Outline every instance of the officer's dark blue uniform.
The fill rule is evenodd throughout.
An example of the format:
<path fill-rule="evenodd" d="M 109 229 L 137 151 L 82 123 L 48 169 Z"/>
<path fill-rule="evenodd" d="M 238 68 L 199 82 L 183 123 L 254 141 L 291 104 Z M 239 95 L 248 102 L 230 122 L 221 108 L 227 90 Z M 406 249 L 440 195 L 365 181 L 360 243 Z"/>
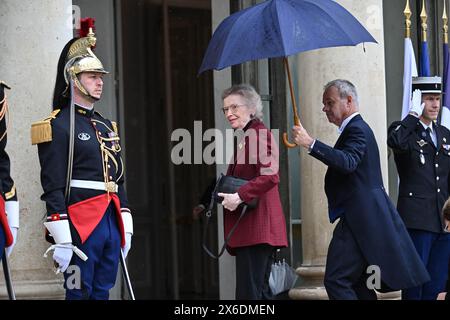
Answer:
<path fill-rule="evenodd" d="M 71 264 L 80 266 L 84 287 L 80 290 L 67 290 L 67 298 L 82 298 L 103 299 L 107 298 L 106 294 L 114 284 L 116 278 L 122 235 L 123 227 L 117 219 L 118 215 L 116 205 L 120 201 L 120 208 L 128 208 L 126 193 L 123 184 L 123 166 L 120 154 L 120 145 L 118 140 L 111 140 L 118 138 L 112 123 L 93 110 L 87 110 L 75 105 L 75 139 L 72 181 L 104 181 L 105 177 L 118 187 L 117 194 L 114 190 L 110 191 L 71 187 L 69 203 L 69 207 L 66 206 L 64 194 L 66 179 L 68 156 L 67 150 L 69 141 L 69 107 L 62 109 L 51 122 L 53 141 L 39 144 L 38 149 L 41 166 L 41 180 L 44 193 L 41 198 L 46 202 L 48 215 L 46 220 L 51 221 L 70 218 L 73 243 L 89 257 L 85 263 L 75 256 Z M 92 283 L 97 281 L 97 287 L 92 291 Z M 96 246 L 104 246 L 106 250 L 97 250 Z M 108 202 L 108 196 L 112 201 Z"/>
<path fill-rule="evenodd" d="M 0 190 L 1 194 L 0 203 L 0 260 L 4 252 L 4 248 L 12 245 L 14 240 L 10 228 L 12 214 L 17 215 L 16 222 L 12 225 L 18 228 L 18 205 L 17 208 L 17 212 L 9 212 L 8 218 L 6 215 L 5 207 L 9 203 L 13 202 L 17 203 L 17 196 L 14 182 L 10 175 L 10 159 L 5 149 L 7 142 L 7 132 L 6 117 L 7 107 L 6 96 L 4 92 L 5 85 L 0 82 Z"/>
<path fill-rule="evenodd" d="M 41 198 L 46 203 L 47 213 L 47 221 L 45 225 L 55 242 L 53 258 L 65 277 L 66 299 L 108 299 L 110 290 L 115 284 L 121 249 L 131 242 L 132 222 L 124 185 L 124 172 L 119 135 L 116 124 L 103 117 L 93 109 L 94 102 L 100 99 L 93 96 L 94 89 L 101 89 L 102 80 L 94 80 L 87 89 L 81 80 L 84 72 L 88 73 L 83 79 L 100 79 L 97 75 L 106 72 L 101 63 L 91 50 L 95 43 L 95 38 L 91 28 L 87 36 L 73 39 L 65 46 L 60 58 L 54 97 L 54 110 L 48 118 L 33 124 L 32 129 L 33 144 L 38 144 L 38 151 L 41 168 L 41 182 L 44 192 Z M 69 152 L 71 137 L 71 119 L 74 119 L 73 146 L 73 160 L 70 159 Z M 81 288 L 77 288 L 72 276 L 76 276 L 79 269 L 81 278 Z M 77 99 L 83 101 L 93 107 L 85 107 L 72 103 Z M 66 269 L 70 259 L 70 265 L 79 267 Z M 88 257 L 80 255 L 78 249 Z M 70 112 L 74 107 L 74 117 Z M 72 91 L 75 97 L 70 96 Z M 73 85 L 73 91 L 69 90 Z"/>
<path fill-rule="evenodd" d="M 450 254 L 450 235 L 443 233 L 442 207 L 449 196 L 450 170 L 450 131 L 445 127 L 432 123 L 436 138 L 437 146 L 433 142 L 430 135 L 416 116 L 410 114 L 402 120 L 392 123 L 388 130 L 388 145 L 394 150 L 394 156 L 400 180 L 397 208 L 407 228 L 419 254 L 431 277 L 430 281 L 421 286 L 403 291 L 403 299 L 418 299 L 429 300 L 436 299 L 439 292 L 443 291 L 446 282 L 448 261 Z"/>

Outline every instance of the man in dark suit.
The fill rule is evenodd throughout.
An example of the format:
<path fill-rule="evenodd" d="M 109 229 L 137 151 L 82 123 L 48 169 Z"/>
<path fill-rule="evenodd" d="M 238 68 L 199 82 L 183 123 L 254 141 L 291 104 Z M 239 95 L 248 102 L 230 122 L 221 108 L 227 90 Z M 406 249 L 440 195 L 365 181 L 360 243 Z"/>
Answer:
<path fill-rule="evenodd" d="M 417 250 L 431 277 L 430 281 L 423 285 L 403 291 L 401 298 L 411 300 L 435 300 L 439 292 L 444 290 L 447 276 L 448 260 L 450 256 L 450 235 L 444 232 L 444 223 L 441 211 L 445 202 L 449 196 L 450 168 L 450 131 L 446 128 L 435 123 L 440 110 L 441 78 L 437 77 L 420 77 L 413 79 L 413 97 L 409 113 L 403 120 L 392 123 L 388 130 L 388 144 L 393 150 L 400 181 L 397 208 L 405 224 Z"/>
<path fill-rule="evenodd" d="M 337 79 L 325 85 L 323 97 L 324 110 L 329 121 L 339 127 L 340 137 L 333 148 L 316 139 L 311 138 L 303 126 L 295 126 L 293 130 L 296 144 L 308 149 L 309 154 L 329 166 L 325 178 L 325 190 L 328 200 L 330 223 L 338 219 L 328 251 L 324 284 L 330 299 L 376 299 L 375 288 L 380 289 L 368 279 L 372 273 L 367 270 L 369 266 L 379 267 L 382 283 L 394 290 L 412 287 L 423 283 L 428 280 L 429 276 L 414 247 L 405 227 L 383 187 L 378 147 L 373 132 L 358 112 L 358 97 L 354 85 L 348 81 Z"/>

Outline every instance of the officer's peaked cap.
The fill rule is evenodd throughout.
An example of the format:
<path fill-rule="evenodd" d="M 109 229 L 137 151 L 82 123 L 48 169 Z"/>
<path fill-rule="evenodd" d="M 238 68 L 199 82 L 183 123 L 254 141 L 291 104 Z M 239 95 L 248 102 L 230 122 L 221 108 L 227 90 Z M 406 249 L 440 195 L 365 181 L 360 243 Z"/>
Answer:
<path fill-rule="evenodd" d="M 419 89 L 424 94 L 430 93 L 431 94 L 441 94 L 442 92 L 442 82 L 441 77 L 435 76 L 431 77 L 413 77 L 412 84 L 412 91 Z"/>

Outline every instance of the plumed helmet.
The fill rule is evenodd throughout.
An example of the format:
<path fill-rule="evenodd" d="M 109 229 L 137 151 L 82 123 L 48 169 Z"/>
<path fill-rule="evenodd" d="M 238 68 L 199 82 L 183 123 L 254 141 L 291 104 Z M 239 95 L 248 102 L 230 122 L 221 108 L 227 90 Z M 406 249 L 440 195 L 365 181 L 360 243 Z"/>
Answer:
<path fill-rule="evenodd" d="M 108 73 L 104 68 L 100 60 L 95 55 L 92 50 L 95 48 L 96 40 L 94 32 L 95 28 L 94 24 L 95 20 L 92 18 L 81 19 L 81 27 L 79 31 L 79 36 L 70 40 L 63 49 L 60 55 L 58 63 L 55 87 L 53 95 L 53 109 L 59 109 L 68 105 L 70 101 L 71 97 L 69 86 L 71 78 L 73 82 L 84 95 L 89 96 L 88 93 L 78 80 L 77 75 L 81 73 L 90 71 L 95 72 Z"/>
<path fill-rule="evenodd" d="M 96 44 L 96 40 L 94 32 L 93 32 L 95 20 L 92 18 L 81 19 L 80 38 L 74 41 L 70 46 L 67 54 L 64 71 L 64 75 L 67 86 L 71 78 L 74 83 L 83 94 L 88 95 L 88 93 L 78 80 L 77 75 L 83 72 L 98 72 L 106 74 L 108 73 L 104 68 L 101 62 L 92 51 Z"/>

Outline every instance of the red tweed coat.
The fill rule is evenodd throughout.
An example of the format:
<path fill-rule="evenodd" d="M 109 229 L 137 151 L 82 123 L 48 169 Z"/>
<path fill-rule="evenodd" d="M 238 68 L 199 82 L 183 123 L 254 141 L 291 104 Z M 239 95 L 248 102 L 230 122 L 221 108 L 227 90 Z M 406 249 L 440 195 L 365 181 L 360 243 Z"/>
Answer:
<path fill-rule="evenodd" d="M 261 244 L 267 244 L 277 247 L 288 247 L 285 218 L 283 212 L 278 189 L 279 180 L 278 165 L 278 147 L 273 136 L 261 121 L 253 118 L 244 129 L 245 137 L 238 143 L 232 162 L 228 167 L 227 174 L 250 181 L 238 190 L 238 194 L 244 202 L 248 202 L 258 197 L 258 204 L 256 208 L 247 211 L 234 232 L 228 244 L 228 252 L 233 255 L 233 248 Z M 232 212 L 224 208 L 224 234 L 226 237 L 240 215 L 241 209 L 239 208 Z"/>

